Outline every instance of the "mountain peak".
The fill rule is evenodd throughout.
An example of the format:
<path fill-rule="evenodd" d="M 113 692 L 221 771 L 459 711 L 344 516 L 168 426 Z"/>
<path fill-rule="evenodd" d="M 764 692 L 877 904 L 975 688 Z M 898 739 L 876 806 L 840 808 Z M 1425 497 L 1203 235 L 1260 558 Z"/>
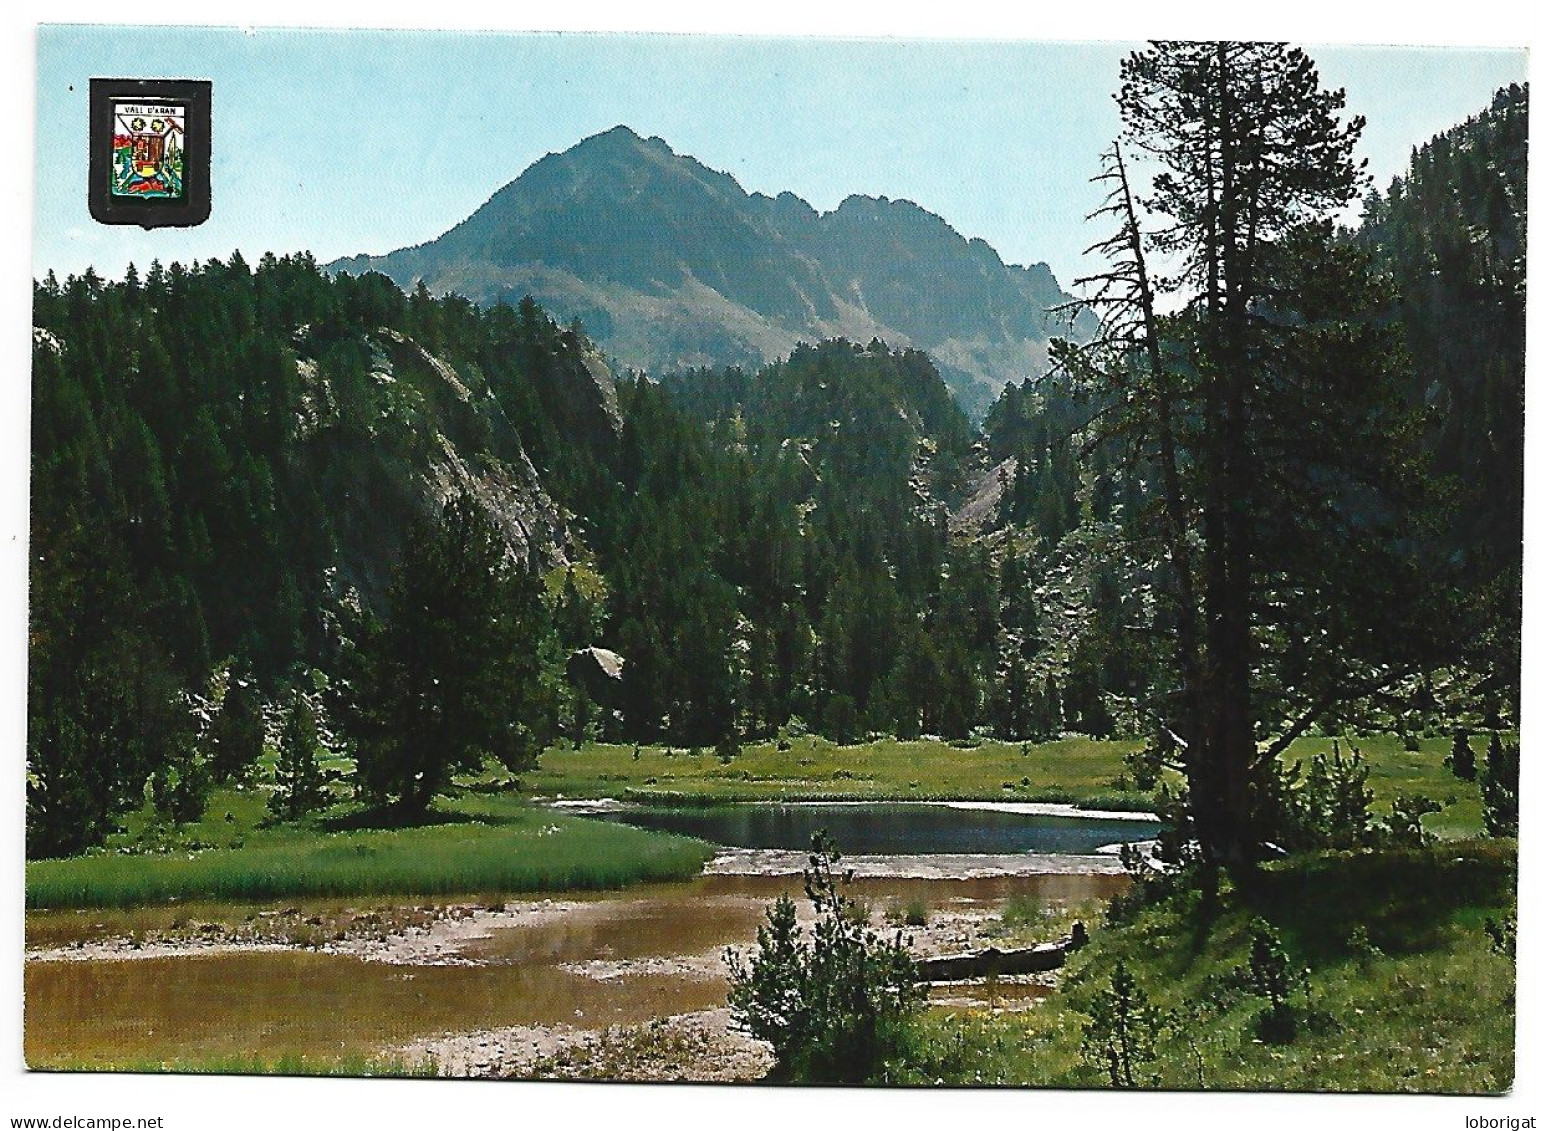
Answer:
<path fill-rule="evenodd" d="M 576 155 L 587 151 L 601 149 L 628 149 L 651 150 L 676 156 L 667 143 L 658 136 L 645 137 L 627 125 L 621 123 L 608 129 L 586 137 L 560 153 L 560 156 Z"/>
<path fill-rule="evenodd" d="M 628 138 L 638 141 L 644 141 L 643 137 L 626 124 L 620 123 L 606 130 L 598 133 L 586 139 L 582 139 L 579 145 L 584 145 L 585 141 L 606 138 Z"/>
<path fill-rule="evenodd" d="M 758 365 L 787 355 L 798 342 L 834 337 L 916 346 L 929 352 L 970 413 L 981 412 L 1006 382 L 1040 374 L 1047 366 L 1048 308 L 1069 299 L 1049 276 L 1008 267 L 984 240 L 967 240 L 943 218 L 910 200 L 854 193 L 826 214 L 792 193 L 748 194 L 734 178 L 622 123 L 538 160 L 462 223 L 432 242 L 385 256 L 341 261 L 334 267 L 380 270 L 407 287 L 422 279 L 433 292 L 455 291 L 485 305 L 531 295 L 563 322 L 578 316 L 607 354 L 654 372 L 705 365 Z"/>

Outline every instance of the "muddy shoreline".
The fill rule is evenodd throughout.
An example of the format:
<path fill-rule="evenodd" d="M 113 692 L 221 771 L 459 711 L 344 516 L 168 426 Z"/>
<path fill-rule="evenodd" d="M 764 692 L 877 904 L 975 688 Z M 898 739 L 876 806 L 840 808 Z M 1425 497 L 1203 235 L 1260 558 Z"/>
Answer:
<path fill-rule="evenodd" d="M 492 907 L 477 903 L 458 903 L 406 908 L 408 923 L 388 925 L 381 911 L 346 908 L 328 915 L 306 915 L 295 908 L 259 914 L 264 917 L 237 924 L 200 920 L 139 936 L 118 936 L 77 940 L 50 947 L 27 947 L 24 957 L 27 962 L 126 960 L 303 950 L 403 965 L 450 964 L 474 961 L 459 954 L 465 943 L 489 937 L 495 929 L 550 923 L 586 904 L 576 901 L 541 899 Z"/>
<path fill-rule="evenodd" d="M 28 914 L 28 1063 L 75 1057 L 77 981 L 106 985 L 129 1051 L 139 1049 L 135 1032 L 167 1032 L 185 972 L 219 991 L 198 1013 L 211 1045 L 239 1041 L 255 1024 L 251 978 L 293 979 L 292 967 L 339 997 L 305 1020 L 309 1042 L 330 1022 L 330 1008 L 380 1008 L 366 1018 L 382 1036 L 401 1030 L 402 1039 L 373 1039 L 371 1055 L 410 1065 L 432 1064 L 440 1075 L 514 1078 L 737 1081 L 761 1079 L 770 1065 L 768 1049 L 733 1029 L 724 1002 L 727 949 L 750 950 L 769 901 L 781 892 L 794 897 L 807 930 L 813 916 L 799 889 L 805 854 L 726 851 L 697 880 L 583 895 L 427 903 L 181 908 Z M 1109 857 L 1046 858 L 1029 868 L 1007 869 L 991 858 L 853 857 L 843 861 L 858 874 L 850 893 L 865 907 L 875 930 L 900 934 L 919 958 L 1046 939 L 1062 934 L 1070 907 L 1088 915 L 1125 881 Z M 1034 1007 L 1055 982 L 1055 975 L 935 986 L 930 999 L 943 1008 L 1004 1011 Z M 1006 937 L 1005 908 L 1017 900 L 1022 909 L 1014 937 Z M 923 923 L 907 926 L 909 907 L 926 907 Z M 1026 925 L 1026 904 L 1046 919 Z M 433 984 L 447 986 L 418 1005 Z M 426 1012 L 402 1017 L 406 1005 Z"/>
<path fill-rule="evenodd" d="M 840 867 L 857 878 L 876 879 L 966 880 L 995 877 L 1062 875 L 1124 875 L 1124 870 L 1117 855 L 1023 854 L 976 854 L 844 855 Z M 723 848 L 703 867 L 706 875 L 797 876 L 809 865 L 809 853 L 800 850 Z"/>

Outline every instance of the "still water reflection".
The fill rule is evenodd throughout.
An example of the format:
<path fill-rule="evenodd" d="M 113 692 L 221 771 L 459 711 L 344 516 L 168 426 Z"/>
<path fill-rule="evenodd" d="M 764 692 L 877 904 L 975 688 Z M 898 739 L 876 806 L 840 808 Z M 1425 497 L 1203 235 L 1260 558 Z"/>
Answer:
<path fill-rule="evenodd" d="M 722 1006 L 726 989 L 718 953 L 725 945 L 750 945 L 767 902 L 784 890 L 798 897 L 799 877 L 705 876 L 691 881 L 591 896 L 560 917 L 494 929 L 460 947 L 461 965 L 399 965 L 313 951 L 234 952 L 185 957 L 27 962 L 25 972 L 25 1052 L 32 1067 L 136 1065 L 246 1057 L 370 1055 L 424 1036 L 521 1025 L 562 1025 L 591 1029 Z M 1016 895 L 1045 902 L 1106 898 L 1126 881 L 1112 875 L 1035 875 L 963 880 L 859 880 L 852 895 L 880 910 L 919 899 L 933 908 L 988 909 Z M 117 914 L 140 930 L 152 912 L 94 912 L 89 916 L 97 938 L 114 935 Z M 28 915 L 30 941 L 58 937 L 71 912 Z M 251 912 L 245 905 L 223 908 L 225 921 L 240 922 Z"/>
<path fill-rule="evenodd" d="M 627 806 L 594 815 L 633 825 L 695 836 L 722 845 L 749 848 L 807 849 L 814 831 L 825 830 L 845 854 L 1011 854 L 1024 853 L 1089 854 L 1110 843 L 1151 839 L 1160 828 L 1156 822 L 1016 813 L 919 803 L 835 804 L 774 804 L 761 803 L 686 807 Z"/>

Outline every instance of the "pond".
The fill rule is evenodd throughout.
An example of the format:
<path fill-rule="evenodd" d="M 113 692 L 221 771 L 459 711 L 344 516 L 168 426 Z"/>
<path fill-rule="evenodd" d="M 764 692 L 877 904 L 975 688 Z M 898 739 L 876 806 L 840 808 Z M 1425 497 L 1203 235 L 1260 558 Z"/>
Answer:
<path fill-rule="evenodd" d="M 1035 811 L 1028 805 L 956 803 L 727 804 L 692 808 L 620 805 L 593 816 L 694 835 L 727 847 L 721 857 L 785 854 L 796 867 L 763 871 L 757 867 L 615 892 L 484 900 L 483 916 L 463 931 L 454 917 L 433 928 L 398 930 L 392 901 L 369 915 L 383 924 L 363 948 L 327 941 L 329 926 L 314 944 L 265 949 L 236 946 L 157 951 L 154 941 L 164 932 L 216 925 L 236 935 L 275 916 L 297 924 L 345 922 L 371 908 L 326 901 L 279 910 L 245 905 L 185 904 L 127 910 L 28 912 L 24 1047 L 29 1065 L 40 1068 L 215 1063 L 232 1058 L 372 1056 L 419 1048 L 454 1059 L 471 1046 L 468 1072 L 494 1074 L 534 1040 L 688 1015 L 726 1019 L 724 947 L 749 947 L 770 901 L 782 893 L 800 899 L 799 867 L 813 831 L 826 829 L 844 853 L 875 866 L 848 890 L 880 928 L 892 929 L 911 908 L 924 907 L 927 926 L 911 933 L 935 954 L 996 942 L 1000 914 L 1013 905 L 1020 921 L 1051 915 L 1037 941 L 1056 932 L 1059 914 L 1075 907 L 1086 916 L 1128 882 L 1110 859 L 1089 856 L 1102 846 L 1154 836 L 1156 821 Z M 1044 985 L 935 986 L 931 999 L 948 1008 L 1019 1008 L 1047 992 Z M 89 960 L 69 960 L 70 947 L 100 947 Z M 1053 865 L 1045 874 L 1020 873 L 1019 862 Z M 419 944 L 444 929 L 444 947 Z M 801 901 L 802 923 L 810 927 L 810 909 Z"/>
<path fill-rule="evenodd" d="M 562 898 L 528 921 L 477 931 L 436 959 L 397 963 L 313 950 L 243 950 L 134 958 L 126 947 L 119 958 L 27 961 L 25 968 L 25 1055 L 33 1068 L 216 1062 L 229 1058 L 373 1056 L 437 1035 L 528 1027 L 589 1031 L 725 1006 L 724 946 L 750 946 L 769 902 L 781 893 L 801 898 L 797 876 L 705 876 L 684 882 Z M 1010 902 L 1050 908 L 1106 899 L 1127 882 L 1118 875 L 1068 874 L 953 880 L 857 880 L 849 893 L 873 909 L 877 924 L 907 905 L 922 904 L 939 930 L 980 922 Z M 130 937 L 166 928 L 189 913 L 187 906 L 122 911 L 28 912 L 28 945 L 45 947 L 85 938 Z M 1040 986 L 940 987 L 940 1005 L 969 1006 L 1043 994 Z M 252 910 L 243 906 L 201 905 L 200 916 L 240 925 Z M 301 914 L 328 913 L 329 906 L 302 904 Z"/>
<path fill-rule="evenodd" d="M 872 803 L 728 804 L 686 807 L 629 805 L 597 811 L 593 815 L 642 827 L 689 835 L 732 848 L 808 849 L 814 832 L 825 830 L 844 855 L 1052 854 L 1085 856 L 1114 843 L 1152 839 L 1160 825 L 1152 820 L 1066 815 L 982 807 L 924 803 Z"/>

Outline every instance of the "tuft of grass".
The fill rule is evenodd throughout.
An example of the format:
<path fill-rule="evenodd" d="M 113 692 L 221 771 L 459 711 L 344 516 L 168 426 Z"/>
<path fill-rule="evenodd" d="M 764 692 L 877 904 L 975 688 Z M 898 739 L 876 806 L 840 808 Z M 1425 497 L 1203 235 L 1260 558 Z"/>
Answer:
<path fill-rule="evenodd" d="M 1013 929 L 1020 929 L 1041 924 L 1046 919 L 1047 907 L 1042 900 L 1034 896 L 1023 894 L 1015 894 L 1010 897 L 1001 910 L 999 918 L 1005 927 Z"/>
<path fill-rule="evenodd" d="M 986 933 L 1006 946 L 1023 946 L 1052 941 L 1067 936 L 1077 921 L 1087 924 L 1098 922 L 1101 917 L 1101 904 L 1099 900 L 1047 901 L 1028 894 L 1014 894 L 1001 907 L 996 921 L 987 924 Z"/>
<path fill-rule="evenodd" d="M 672 1024 L 659 1018 L 642 1025 L 613 1027 L 538 1058 L 525 1067 L 505 1075 L 510 1079 L 626 1081 L 636 1080 L 680 1081 L 685 1070 L 712 1066 L 716 1052 L 711 1039 L 705 1032 Z"/>
<path fill-rule="evenodd" d="M 931 909 L 927 901 L 920 896 L 914 896 L 905 903 L 891 907 L 885 916 L 889 925 L 919 928 L 927 926 L 931 916 Z"/>

